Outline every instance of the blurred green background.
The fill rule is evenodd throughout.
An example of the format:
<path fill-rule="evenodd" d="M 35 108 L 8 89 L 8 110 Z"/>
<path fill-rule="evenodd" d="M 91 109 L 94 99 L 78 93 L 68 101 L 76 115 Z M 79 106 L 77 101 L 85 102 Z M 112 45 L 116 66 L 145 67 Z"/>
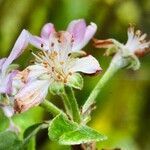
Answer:
<path fill-rule="evenodd" d="M 104 38 L 115 38 L 125 43 L 127 38 L 126 31 L 129 23 L 133 23 L 143 31 L 149 34 L 150 32 L 149 28 L 150 24 L 150 0 L 0 0 L 0 57 L 8 56 L 14 43 L 21 30 L 25 28 L 34 34 L 39 34 L 41 28 L 45 23 L 50 22 L 54 23 L 57 30 L 65 30 L 69 22 L 74 19 L 85 18 L 87 23 L 94 22 L 98 25 L 98 30 L 95 37 L 103 39 Z M 108 140 L 104 142 L 99 142 L 98 145 L 99 149 L 106 148 L 121 148 L 124 150 L 150 150 L 150 71 L 149 67 L 150 63 L 150 57 L 148 55 L 141 59 L 141 69 L 135 72 L 128 70 L 123 70 L 117 73 L 102 91 L 98 98 L 97 109 L 92 114 L 92 120 L 89 125 L 108 136 Z M 102 49 L 94 49 L 91 43 L 83 49 L 90 53 L 92 53 L 99 61 L 103 69 L 103 73 L 97 76 L 93 76 L 91 77 L 83 75 L 85 83 L 83 91 L 76 91 L 76 95 L 81 106 L 89 93 L 107 68 L 111 59 L 111 58 L 103 56 L 104 50 Z M 16 123 L 22 127 L 22 131 L 30 125 L 41 121 L 44 119 L 49 119 L 51 116 L 40 107 L 36 107 L 22 114 L 17 115 L 13 118 Z M 39 150 L 65 150 L 70 149 L 66 146 L 61 146 L 49 140 L 47 136 L 47 131 L 43 130 L 38 135 L 36 149 Z M 20 67 L 23 68 L 27 65 L 32 57 L 29 51 L 30 46 L 25 53 L 15 62 L 20 63 Z M 4 130 L 8 124 L 8 120 L 0 112 L 0 131 Z M 61 107 L 60 98 L 51 96 L 52 101 Z"/>

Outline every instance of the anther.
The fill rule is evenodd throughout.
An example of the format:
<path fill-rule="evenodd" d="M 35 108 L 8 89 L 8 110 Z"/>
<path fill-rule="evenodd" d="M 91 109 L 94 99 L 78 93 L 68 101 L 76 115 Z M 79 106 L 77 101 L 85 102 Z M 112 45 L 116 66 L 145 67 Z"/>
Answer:
<path fill-rule="evenodd" d="M 45 45 L 41 44 L 41 48 L 42 47 Z"/>
<path fill-rule="evenodd" d="M 62 65 L 65 63 L 63 61 L 59 63 Z"/>
<path fill-rule="evenodd" d="M 54 67 L 52 67 L 52 72 L 54 72 Z"/>
<path fill-rule="evenodd" d="M 67 79 L 64 79 L 64 83 L 67 83 Z"/>
<path fill-rule="evenodd" d="M 54 45 L 53 41 L 51 44 L 51 47 L 55 46 Z"/>
<path fill-rule="evenodd" d="M 56 78 L 61 79 L 61 76 L 59 75 L 56 76 L 58 77 Z"/>
<path fill-rule="evenodd" d="M 72 74 L 70 71 L 69 73 L 70 77 Z"/>

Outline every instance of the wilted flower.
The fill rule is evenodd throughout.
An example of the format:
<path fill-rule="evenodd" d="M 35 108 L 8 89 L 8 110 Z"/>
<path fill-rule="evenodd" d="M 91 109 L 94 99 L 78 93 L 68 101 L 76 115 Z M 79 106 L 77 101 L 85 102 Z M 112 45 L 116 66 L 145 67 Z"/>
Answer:
<path fill-rule="evenodd" d="M 28 78 L 28 83 L 15 97 L 16 101 L 15 106 L 16 104 L 16 111 L 21 112 L 26 110 L 31 107 L 40 103 L 45 97 L 47 95 L 48 87 L 55 82 L 64 84 L 68 85 L 71 77 L 75 75 L 76 72 L 82 72 L 88 74 L 92 74 L 96 72 L 101 70 L 100 66 L 97 60 L 93 56 L 89 55 L 87 56 L 85 52 L 80 50 L 89 42 L 89 40 L 92 38 L 96 31 L 97 27 L 93 22 L 91 25 L 87 26 L 84 20 L 75 20 L 70 23 L 66 31 L 56 32 L 53 24 L 49 23 L 45 25 L 42 29 L 41 33 L 41 37 L 34 36 L 30 34 L 29 42 L 36 47 L 40 49 L 40 53 L 32 53 L 35 57 L 34 65 L 27 67 L 28 73 L 29 71 Z M 30 92 L 22 92 L 31 88 Z"/>
<path fill-rule="evenodd" d="M 23 30 L 17 40 L 8 58 L 4 58 L 0 59 L 0 94 L 7 95 L 5 98 L 7 98 L 7 104 L 3 103 L 1 106 L 4 111 L 5 115 L 9 117 L 12 116 L 13 112 L 12 106 L 9 105 L 13 102 L 10 101 L 11 98 L 9 97 L 12 96 L 13 86 L 12 88 L 12 83 L 13 79 L 16 75 L 18 71 L 17 69 L 16 71 L 16 65 L 11 65 L 11 64 L 16 58 L 20 56 L 20 55 L 26 47 L 28 43 L 28 33 L 24 30 Z"/>
<path fill-rule="evenodd" d="M 99 40 L 95 39 L 94 38 L 94 43 L 95 47 L 100 48 L 107 48 L 105 55 L 110 55 L 116 53 L 118 53 L 113 57 L 116 59 L 120 59 L 121 56 L 124 60 L 124 64 L 129 65 L 129 67 L 135 70 L 139 68 L 140 67 L 140 63 L 138 57 L 142 56 L 149 52 L 150 52 L 149 45 L 150 47 L 150 41 L 147 41 L 145 40 L 147 35 L 146 34 L 142 34 L 140 30 L 134 31 L 134 26 L 133 28 L 132 26 L 128 28 L 128 39 L 126 43 L 127 44 L 123 44 L 114 39 Z M 128 63 L 127 63 L 126 59 L 127 60 L 128 58 Z"/>

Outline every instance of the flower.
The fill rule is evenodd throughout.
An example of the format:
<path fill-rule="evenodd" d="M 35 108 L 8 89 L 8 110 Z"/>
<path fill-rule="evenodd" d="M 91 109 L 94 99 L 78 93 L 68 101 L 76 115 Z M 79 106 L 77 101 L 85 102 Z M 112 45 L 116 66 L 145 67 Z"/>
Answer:
<path fill-rule="evenodd" d="M 13 61 L 14 60 L 20 56 L 20 55 L 26 47 L 28 43 L 28 35 L 27 31 L 23 30 L 17 40 L 9 56 L 7 57 L 9 58 L 4 58 L 0 59 L 0 93 L 9 94 L 11 94 L 12 90 L 12 79 L 16 74 L 18 72 L 17 70 L 13 70 L 13 66 L 11 66 L 11 64 Z"/>
<path fill-rule="evenodd" d="M 126 49 L 127 49 L 132 53 L 133 53 L 138 56 L 142 56 L 143 55 L 150 50 L 147 49 L 150 47 L 150 41 L 146 42 L 148 41 L 145 40 L 147 35 L 146 34 L 142 34 L 140 30 L 134 31 L 134 27 L 129 27 L 128 32 L 128 40 L 126 44 L 125 45 Z"/>
<path fill-rule="evenodd" d="M 10 64 L 14 61 L 12 60 L 14 60 L 20 56 L 20 55 L 26 47 L 28 43 L 28 35 L 27 31 L 23 30 L 17 40 L 8 58 L 4 58 L 0 59 L 0 94 L 3 94 L 8 96 L 6 97 L 8 101 L 6 104 L 4 104 L 1 106 L 4 111 L 5 115 L 9 117 L 13 115 L 13 112 L 11 104 L 12 102 L 10 101 L 12 94 L 13 88 L 12 83 L 13 79 L 16 75 L 18 72 L 18 70 L 14 69 L 17 67 Z"/>
<path fill-rule="evenodd" d="M 98 62 L 94 57 L 90 55 L 86 55 L 86 53 L 81 50 L 89 41 L 95 33 L 97 28 L 95 24 L 93 23 L 86 27 L 86 24 L 84 20 L 80 19 L 81 20 L 76 20 L 71 22 L 68 27 L 66 31 L 56 32 L 53 24 L 49 23 L 45 25 L 42 29 L 41 33 L 41 37 L 34 36 L 30 34 L 29 37 L 29 43 L 36 47 L 40 49 L 40 52 L 36 54 L 37 53 L 31 52 L 35 57 L 34 64 L 27 67 L 29 73 L 27 77 L 28 84 L 22 89 L 20 91 L 15 97 L 16 101 L 15 102 L 16 107 L 16 111 L 21 112 L 31 107 L 40 103 L 44 99 L 47 94 L 48 89 L 51 84 L 55 82 L 62 83 L 67 85 L 71 76 L 72 76 L 77 72 L 82 72 L 88 74 L 92 74 L 96 72 L 102 70 Z M 31 93 L 29 92 L 23 92 L 21 91 L 29 88 L 33 89 Z"/>
<path fill-rule="evenodd" d="M 139 68 L 140 67 L 140 63 L 138 57 L 143 56 L 147 53 L 149 53 L 150 51 L 149 46 L 150 48 L 150 41 L 147 41 L 145 40 L 147 35 L 146 34 L 142 34 L 140 30 L 137 30 L 135 31 L 133 26 L 130 26 L 128 29 L 128 39 L 126 43 L 127 44 L 123 44 L 114 39 L 99 40 L 95 39 L 94 38 L 94 43 L 95 47 L 100 48 L 107 48 L 107 50 L 105 54 L 107 56 L 115 53 L 117 54 L 113 57 L 117 60 L 116 61 L 120 59 L 121 61 L 121 58 L 123 63 L 122 67 L 129 65 L 128 69 L 129 68 L 131 68 L 135 70 Z M 115 61 L 114 59 L 113 62 Z"/>

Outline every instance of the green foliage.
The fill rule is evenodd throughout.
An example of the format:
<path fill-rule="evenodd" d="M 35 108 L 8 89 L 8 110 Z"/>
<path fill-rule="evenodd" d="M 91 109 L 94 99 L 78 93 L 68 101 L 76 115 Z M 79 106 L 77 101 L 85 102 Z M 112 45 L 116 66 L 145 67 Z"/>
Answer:
<path fill-rule="evenodd" d="M 48 133 L 50 139 L 59 142 L 59 144 L 66 145 L 74 145 L 84 143 L 96 141 L 101 141 L 106 139 L 107 138 L 103 135 L 102 135 L 96 131 L 91 128 L 84 125 L 79 125 L 76 123 L 69 120 L 61 114 L 59 115 L 53 119 L 49 126 Z"/>
<path fill-rule="evenodd" d="M 31 133 L 32 135 L 34 131 L 36 133 L 38 128 L 42 125 L 42 123 L 38 123 L 36 124 L 35 124 L 31 126 L 30 126 L 25 130 L 23 135 L 24 139 L 28 137 L 29 136 L 31 136 Z"/>
<path fill-rule="evenodd" d="M 73 145 L 85 143 L 91 142 L 95 142 L 102 141 L 107 139 L 106 136 L 103 135 L 99 133 L 91 128 L 87 126 L 79 126 L 75 129 L 77 130 L 66 132 L 68 133 L 65 133 L 60 137 L 59 142 L 60 144 L 69 145 Z"/>
<path fill-rule="evenodd" d="M 0 135 L 0 150 L 21 150 L 21 146 L 22 142 L 18 139 L 18 136 L 14 133 L 10 131 L 3 131 L 5 132 L 1 132 Z"/>

